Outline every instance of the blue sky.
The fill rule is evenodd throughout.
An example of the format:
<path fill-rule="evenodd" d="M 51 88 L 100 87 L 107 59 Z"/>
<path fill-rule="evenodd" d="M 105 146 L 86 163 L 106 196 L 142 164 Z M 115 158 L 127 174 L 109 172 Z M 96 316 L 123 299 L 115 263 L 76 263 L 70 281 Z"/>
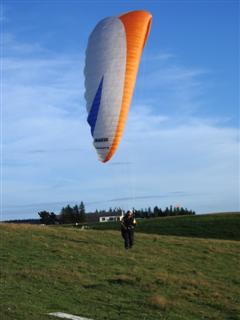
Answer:
<path fill-rule="evenodd" d="M 125 209 L 133 207 L 139 208 L 157 205 L 161 207 L 178 204 L 201 213 L 221 211 L 240 210 L 239 195 L 239 1 L 234 1 L 40 1 L 10 1 L 3 1 L 1 12 L 2 96 L 2 196 L 1 219 L 37 217 L 37 212 L 44 209 L 58 212 L 63 205 L 85 202 L 87 211 L 119 206 Z M 153 17 L 151 33 L 143 54 L 128 120 L 120 146 L 114 158 L 107 164 L 99 163 L 92 144 L 90 131 L 86 121 L 87 115 L 85 107 L 83 69 L 88 36 L 99 20 L 136 9 L 150 10 Z"/>

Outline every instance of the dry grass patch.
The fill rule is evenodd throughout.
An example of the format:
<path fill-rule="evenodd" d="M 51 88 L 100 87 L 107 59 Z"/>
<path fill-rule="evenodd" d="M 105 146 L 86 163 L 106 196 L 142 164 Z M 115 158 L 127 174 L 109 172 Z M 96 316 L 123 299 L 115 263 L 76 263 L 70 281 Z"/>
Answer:
<path fill-rule="evenodd" d="M 150 305 L 159 309 L 163 311 L 165 311 L 169 308 L 170 304 L 170 303 L 166 298 L 162 296 L 157 295 L 155 296 L 148 297 L 147 301 Z"/>

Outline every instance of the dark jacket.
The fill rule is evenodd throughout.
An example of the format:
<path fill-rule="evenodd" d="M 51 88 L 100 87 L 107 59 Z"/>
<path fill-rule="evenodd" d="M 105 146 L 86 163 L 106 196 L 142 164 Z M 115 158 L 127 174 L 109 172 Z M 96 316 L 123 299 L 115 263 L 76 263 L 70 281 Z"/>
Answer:
<path fill-rule="evenodd" d="M 134 218 L 135 217 L 129 217 L 126 215 L 125 215 L 122 220 L 121 223 L 121 230 L 124 231 L 130 230 L 134 230 L 135 224 L 136 226 L 136 222 Z"/>

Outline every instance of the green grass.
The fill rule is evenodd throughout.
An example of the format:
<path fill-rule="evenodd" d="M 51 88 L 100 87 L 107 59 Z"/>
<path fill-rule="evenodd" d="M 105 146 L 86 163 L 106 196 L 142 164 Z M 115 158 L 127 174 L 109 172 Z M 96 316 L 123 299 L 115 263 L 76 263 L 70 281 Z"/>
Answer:
<path fill-rule="evenodd" d="M 222 320 L 235 320 L 240 319 L 240 270 L 239 266 L 240 256 L 240 242 L 235 241 L 191 238 L 137 233 L 135 247 L 130 251 L 125 251 L 119 231 L 110 231 L 82 230 L 75 228 L 70 228 L 22 225 L 9 225 L 1 224 L 0 228 L 1 238 L 1 253 L 0 257 L 1 271 L 1 305 L 0 318 L 4 320 L 30 320 L 52 319 L 46 313 L 60 311 L 87 317 L 97 320 L 113 320 L 117 319 L 132 320 L 197 320 L 201 319 Z"/>
<path fill-rule="evenodd" d="M 208 238 L 217 239 L 236 240 L 240 240 L 240 213 L 220 213 L 216 214 L 212 214 L 191 216 L 177 216 L 157 218 L 146 219 L 138 220 L 136 231 L 150 234 L 169 235 L 191 237 Z M 115 230 L 119 229 L 119 223 L 99 223 L 92 226 L 95 230 Z"/>

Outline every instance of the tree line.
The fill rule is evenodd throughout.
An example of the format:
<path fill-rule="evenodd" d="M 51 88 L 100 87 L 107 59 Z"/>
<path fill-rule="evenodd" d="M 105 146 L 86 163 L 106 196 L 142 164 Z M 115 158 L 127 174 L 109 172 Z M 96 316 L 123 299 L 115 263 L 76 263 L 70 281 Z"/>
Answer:
<path fill-rule="evenodd" d="M 39 217 L 40 217 L 41 223 L 49 225 L 50 224 L 62 224 L 81 223 L 85 222 L 86 218 L 85 206 L 83 202 L 81 202 L 79 206 L 77 205 L 76 205 L 72 207 L 68 204 L 67 206 L 62 208 L 59 214 L 57 216 L 54 212 L 42 211 L 38 213 Z"/>
<path fill-rule="evenodd" d="M 172 207 L 174 206 L 167 207 L 163 210 L 157 206 L 156 206 L 152 209 L 151 207 L 144 209 L 136 210 L 138 209 L 133 209 L 134 213 L 136 218 L 145 218 L 164 217 L 169 216 L 188 215 L 194 215 L 196 214 L 195 211 L 191 210 L 186 209 L 188 208 L 178 207 Z"/>
<path fill-rule="evenodd" d="M 41 223 L 46 224 L 69 224 L 84 223 L 87 219 L 89 214 L 93 214 L 97 217 L 106 216 L 118 216 L 123 214 L 126 212 L 122 208 L 118 207 L 119 208 L 110 208 L 107 210 L 96 210 L 92 213 L 85 213 L 85 206 L 82 201 L 78 207 L 78 205 L 72 206 L 68 205 L 62 208 L 59 214 L 57 216 L 54 212 L 42 211 L 38 213 Z M 151 208 L 151 207 L 144 209 L 137 209 L 133 208 L 132 211 L 134 212 L 135 218 L 145 218 L 164 217 L 168 216 L 189 215 L 195 215 L 195 211 L 186 209 L 188 208 L 170 206 L 163 209 L 157 206 Z"/>
<path fill-rule="evenodd" d="M 188 208 L 178 207 L 173 207 L 172 205 L 169 207 L 164 208 L 166 209 L 161 209 L 160 207 L 156 206 L 152 208 L 150 207 L 143 209 L 137 209 L 133 208 L 132 210 L 134 214 L 135 218 L 145 218 L 164 217 L 168 216 L 187 215 L 196 215 L 195 211 L 191 210 L 186 209 Z M 124 211 L 120 208 L 111 208 L 108 210 L 96 210 L 95 213 L 96 214 L 100 216 L 104 215 L 108 216 L 115 215 L 121 215 L 122 211 L 124 214 Z"/>

